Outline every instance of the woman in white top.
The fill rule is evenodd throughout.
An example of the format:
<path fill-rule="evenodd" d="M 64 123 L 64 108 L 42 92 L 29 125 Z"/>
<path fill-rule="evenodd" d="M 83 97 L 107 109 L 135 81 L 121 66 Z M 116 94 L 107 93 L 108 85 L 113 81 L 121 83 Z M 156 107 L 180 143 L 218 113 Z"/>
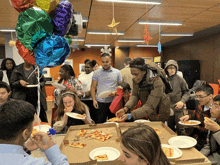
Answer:
<path fill-rule="evenodd" d="M 83 97 L 81 97 L 81 101 L 87 105 L 89 107 L 90 111 L 91 118 L 95 121 L 96 121 L 94 112 L 95 110 L 95 108 L 94 108 L 92 99 L 90 90 L 92 81 L 93 73 L 93 69 L 91 61 L 87 61 L 85 65 L 85 72 L 81 73 L 78 77 L 78 79 L 82 84 L 83 88 L 82 93 L 83 91 Z"/>

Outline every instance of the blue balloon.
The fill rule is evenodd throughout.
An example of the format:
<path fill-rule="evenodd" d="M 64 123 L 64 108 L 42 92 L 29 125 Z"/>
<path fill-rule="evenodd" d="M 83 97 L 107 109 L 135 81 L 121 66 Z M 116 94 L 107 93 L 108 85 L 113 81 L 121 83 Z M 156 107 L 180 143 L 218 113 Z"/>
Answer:
<path fill-rule="evenodd" d="M 53 35 L 54 36 L 49 36 L 47 37 L 39 43 L 37 45 L 34 50 L 35 55 L 35 59 L 37 66 L 39 66 L 41 70 L 41 74 L 44 67 L 55 67 L 60 65 L 66 60 L 70 53 L 70 48 L 68 43 L 64 37 Z"/>

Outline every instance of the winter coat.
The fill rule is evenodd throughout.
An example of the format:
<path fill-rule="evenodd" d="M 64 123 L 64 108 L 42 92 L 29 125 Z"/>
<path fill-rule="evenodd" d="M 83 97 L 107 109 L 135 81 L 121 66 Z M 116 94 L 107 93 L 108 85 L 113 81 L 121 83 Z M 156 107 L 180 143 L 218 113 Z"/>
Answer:
<path fill-rule="evenodd" d="M 133 81 L 133 88 L 132 95 L 129 100 L 125 105 L 129 110 L 133 109 L 137 104 L 140 99 L 141 101 L 142 107 L 135 110 L 131 112 L 132 115 L 134 120 L 148 116 L 148 118 L 152 121 L 162 121 L 164 122 L 168 120 L 170 112 L 170 101 L 169 97 L 165 93 L 165 86 L 160 76 L 162 73 L 160 69 L 154 62 L 147 64 L 148 66 L 147 72 L 141 82 L 137 84 L 137 83 Z M 154 70 L 148 69 L 150 68 L 154 68 Z"/>
<path fill-rule="evenodd" d="M 175 108 L 175 104 L 180 101 L 184 103 L 185 104 L 188 100 L 190 96 L 188 86 L 184 78 L 181 77 L 177 75 L 178 65 L 177 67 L 177 62 L 174 60 L 169 60 L 164 68 L 166 73 L 168 77 L 168 79 L 173 89 L 173 92 L 169 93 L 170 98 L 171 102 L 171 107 L 173 110 L 177 110 Z M 176 67 L 176 72 L 173 76 L 169 76 L 167 69 L 169 65 L 172 65 Z"/>
<path fill-rule="evenodd" d="M 28 88 L 27 87 L 23 87 L 20 83 L 20 80 L 24 80 L 24 81 L 28 82 L 28 81 L 25 75 L 24 70 L 24 63 L 23 63 L 19 65 L 13 70 L 11 77 L 11 82 L 10 84 L 12 88 L 12 98 L 16 100 L 22 100 L 26 101 L 26 93 L 28 92 Z M 47 110 L 46 94 L 42 91 L 42 87 L 44 87 L 46 80 L 43 75 L 40 74 L 40 84 L 41 88 L 40 93 L 40 101 L 45 111 Z M 34 84 L 38 84 L 36 72 L 34 73 L 35 77 L 33 85 Z M 36 98 L 37 100 L 37 95 Z"/>

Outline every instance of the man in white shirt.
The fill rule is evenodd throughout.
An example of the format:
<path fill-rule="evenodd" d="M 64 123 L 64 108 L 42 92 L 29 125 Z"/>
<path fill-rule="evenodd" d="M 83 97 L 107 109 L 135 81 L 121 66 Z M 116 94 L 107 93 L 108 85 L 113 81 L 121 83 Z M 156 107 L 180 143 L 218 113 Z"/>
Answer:
<path fill-rule="evenodd" d="M 66 156 L 61 153 L 58 146 L 54 143 L 46 133 L 39 132 L 35 134 L 31 137 L 32 132 L 33 128 L 33 125 L 35 110 L 34 106 L 27 102 L 20 100 L 15 100 L 13 101 L 8 101 L 0 106 L 0 112 L 0 159 L 1 165 L 62 165 L 69 165 Z M 30 155 L 32 150 L 33 151 L 39 148 L 43 150 L 49 161 L 48 163 L 44 158 L 40 158 L 36 159 Z"/>

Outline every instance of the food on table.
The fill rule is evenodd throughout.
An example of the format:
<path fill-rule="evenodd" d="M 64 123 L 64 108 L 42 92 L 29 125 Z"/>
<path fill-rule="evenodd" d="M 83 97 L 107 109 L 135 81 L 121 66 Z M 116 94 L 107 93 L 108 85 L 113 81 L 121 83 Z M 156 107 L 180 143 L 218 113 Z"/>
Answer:
<path fill-rule="evenodd" d="M 33 129 L 32 132 L 31 137 L 33 137 L 33 134 L 37 133 L 39 131 L 37 129 Z"/>
<path fill-rule="evenodd" d="M 200 122 L 196 121 L 184 121 L 181 123 L 186 124 L 190 124 L 190 125 L 194 124 L 198 124 Z"/>
<path fill-rule="evenodd" d="M 87 129 L 84 129 L 80 130 L 80 132 L 76 135 L 79 136 L 84 137 L 87 132 Z"/>
<path fill-rule="evenodd" d="M 156 128 L 152 127 L 155 131 L 157 134 L 162 133 Z"/>
<path fill-rule="evenodd" d="M 99 155 L 94 157 L 94 159 L 99 160 L 108 160 L 108 156 L 105 154 L 103 155 Z"/>
<path fill-rule="evenodd" d="M 162 147 L 163 152 L 164 152 L 167 157 L 173 157 L 174 151 L 172 148 Z"/>
<path fill-rule="evenodd" d="M 103 133 L 102 131 L 97 131 L 90 133 L 88 136 L 88 137 L 99 140 L 104 142 L 105 141 L 111 138 L 113 135 Z"/>
<path fill-rule="evenodd" d="M 106 121 L 111 122 L 120 122 L 121 121 L 120 118 L 116 117 L 112 118 Z"/>
<path fill-rule="evenodd" d="M 78 148 L 83 148 L 87 145 L 86 144 L 80 143 L 76 143 L 72 142 L 70 145 L 72 148 L 72 146 Z"/>

